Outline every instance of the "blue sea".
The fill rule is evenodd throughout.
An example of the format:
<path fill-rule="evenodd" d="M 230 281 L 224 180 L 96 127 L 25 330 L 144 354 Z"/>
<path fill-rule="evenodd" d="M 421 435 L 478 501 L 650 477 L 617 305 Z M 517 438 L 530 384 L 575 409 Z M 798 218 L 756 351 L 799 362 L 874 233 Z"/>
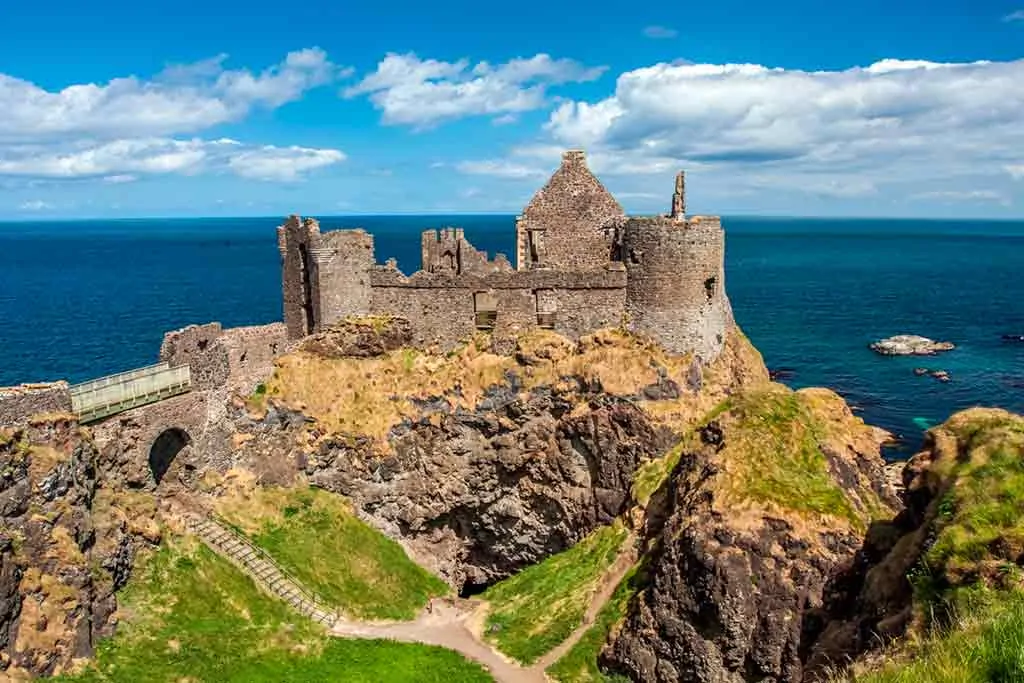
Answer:
<path fill-rule="evenodd" d="M 965 407 L 982 404 L 1024 412 L 1024 344 L 1003 341 L 1002 334 L 1024 335 L 1024 222 L 816 219 L 727 217 L 727 289 L 739 324 L 762 352 L 769 367 L 788 370 L 786 382 L 794 386 L 828 386 L 843 394 L 865 419 L 903 436 L 909 449 L 918 446 L 922 429 Z M 227 326 L 269 323 L 282 317 L 275 217 L 0 223 L 0 385 L 64 378 L 74 382 L 155 362 L 164 331 L 217 319 Z M 479 249 L 512 254 L 513 216 L 457 216 L 369 216 L 322 218 L 323 228 L 363 227 L 375 234 L 378 262 L 394 256 L 407 274 L 418 267 L 420 230 L 458 224 Z M 957 350 L 934 358 L 882 358 L 866 348 L 870 340 L 908 332 L 957 343 Z M 916 365 L 948 370 L 953 378 L 949 384 L 914 375 Z"/>

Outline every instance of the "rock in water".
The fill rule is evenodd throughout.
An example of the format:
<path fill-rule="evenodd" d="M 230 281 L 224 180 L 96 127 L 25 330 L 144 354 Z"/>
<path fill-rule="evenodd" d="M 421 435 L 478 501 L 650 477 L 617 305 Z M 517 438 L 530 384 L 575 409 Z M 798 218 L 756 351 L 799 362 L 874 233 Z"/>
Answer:
<path fill-rule="evenodd" d="M 890 356 L 901 355 L 934 355 L 940 352 L 952 350 L 956 347 L 952 342 L 936 341 L 917 335 L 899 335 L 876 341 L 868 346 L 877 353 Z"/>

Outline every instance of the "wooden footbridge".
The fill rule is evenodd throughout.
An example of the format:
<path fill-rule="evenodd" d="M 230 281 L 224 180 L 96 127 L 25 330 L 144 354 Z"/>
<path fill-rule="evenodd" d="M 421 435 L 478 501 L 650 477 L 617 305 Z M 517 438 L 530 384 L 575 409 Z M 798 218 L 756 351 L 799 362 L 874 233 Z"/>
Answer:
<path fill-rule="evenodd" d="M 160 401 L 190 391 L 191 387 L 190 369 L 188 365 L 172 367 L 166 362 L 94 379 L 70 387 L 72 407 L 82 423 L 92 422 L 130 409 Z"/>

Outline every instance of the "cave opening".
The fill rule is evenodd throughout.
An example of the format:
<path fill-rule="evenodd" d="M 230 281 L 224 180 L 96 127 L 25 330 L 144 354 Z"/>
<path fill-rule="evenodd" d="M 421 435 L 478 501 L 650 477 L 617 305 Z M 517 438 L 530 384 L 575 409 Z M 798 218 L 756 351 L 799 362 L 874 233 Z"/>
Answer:
<path fill-rule="evenodd" d="M 459 591 L 459 598 L 471 598 L 480 595 L 496 582 L 494 581 L 478 583 L 466 580 L 461 587 Z"/>
<path fill-rule="evenodd" d="M 159 485 L 177 456 L 191 441 L 190 437 L 184 430 L 175 427 L 164 430 L 152 444 L 149 454 L 149 466 L 155 482 Z"/>

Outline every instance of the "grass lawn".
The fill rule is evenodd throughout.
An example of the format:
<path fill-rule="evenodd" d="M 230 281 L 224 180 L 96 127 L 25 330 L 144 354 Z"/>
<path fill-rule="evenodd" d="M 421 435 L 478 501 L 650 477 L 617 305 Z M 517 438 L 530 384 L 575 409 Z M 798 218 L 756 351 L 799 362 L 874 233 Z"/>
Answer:
<path fill-rule="evenodd" d="M 342 497 L 314 488 L 268 488 L 255 488 L 245 498 L 229 498 L 220 510 L 223 517 L 267 552 L 279 563 L 332 606 L 355 618 L 413 619 L 430 597 L 448 593 L 448 585 L 412 561 L 397 543 L 358 519 Z"/>
<path fill-rule="evenodd" d="M 613 627 L 624 619 L 629 601 L 640 589 L 641 576 L 636 566 L 626 574 L 609 601 L 603 606 L 594 623 L 577 643 L 560 659 L 547 669 L 547 674 L 556 680 L 565 683 L 616 683 L 629 680 L 624 677 L 605 674 L 598 668 L 597 659 Z"/>
<path fill-rule="evenodd" d="M 615 559 L 627 535 L 625 527 L 617 520 L 614 524 L 597 530 L 575 546 L 490 587 L 480 596 L 491 604 L 486 622 L 485 637 L 503 652 L 525 664 L 530 664 L 563 641 L 579 626 L 602 576 Z"/>
<path fill-rule="evenodd" d="M 262 593 L 248 577 L 193 539 L 175 539 L 141 562 L 128 586 L 119 594 L 120 608 L 125 615 L 114 637 L 100 643 L 95 662 L 82 672 L 55 679 L 68 683 L 183 683 L 279 683 L 284 680 L 292 683 L 336 680 L 356 683 L 481 682 L 493 680 L 483 669 L 454 652 L 429 646 L 378 641 L 345 640 L 326 636 L 321 627 L 293 612 L 285 604 Z"/>

